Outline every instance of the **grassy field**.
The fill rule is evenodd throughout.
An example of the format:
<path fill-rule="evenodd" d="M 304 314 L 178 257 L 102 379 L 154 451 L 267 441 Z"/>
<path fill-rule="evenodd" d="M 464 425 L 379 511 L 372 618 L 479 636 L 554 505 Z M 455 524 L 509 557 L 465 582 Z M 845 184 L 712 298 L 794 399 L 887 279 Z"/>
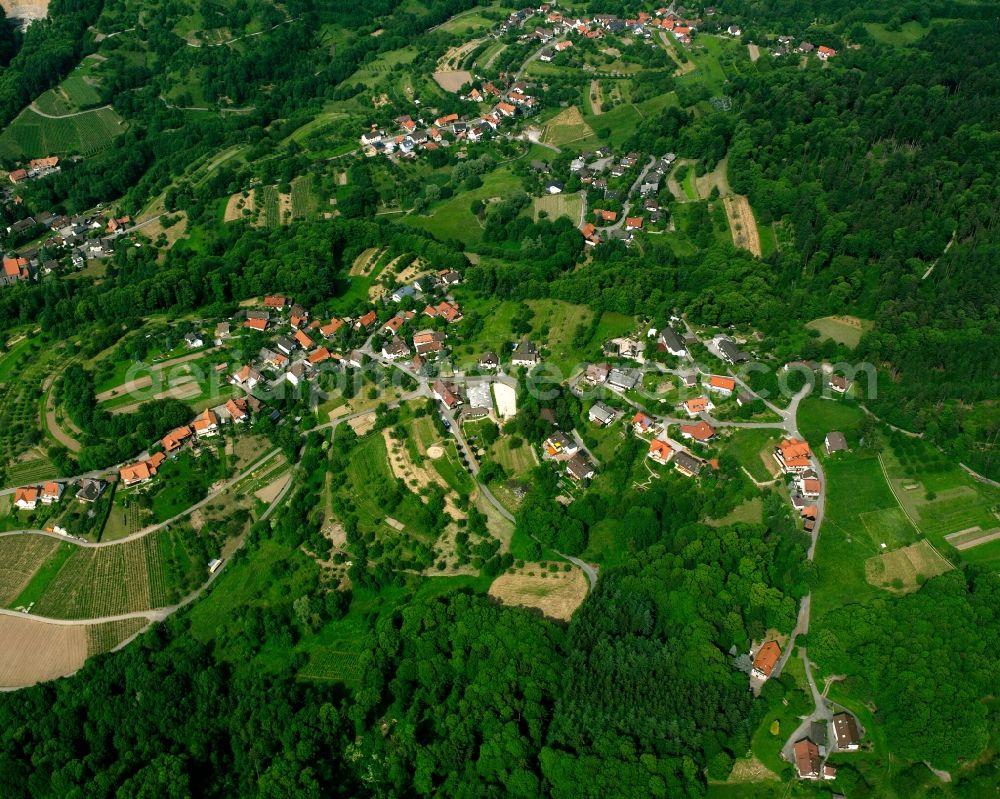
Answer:
<path fill-rule="evenodd" d="M 125 131 L 126 125 L 113 109 L 101 109 L 81 115 L 60 119 L 51 119 L 40 116 L 29 108 L 24 110 L 0 135 L 0 156 L 16 160 L 51 155 L 74 155 L 91 156 L 109 147 L 114 139 Z"/>
<path fill-rule="evenodd" d="M 34 103 L 37 108 L 45 113 L 56 116 L 64 115 L 100 105 L 102 101 L 101 95 L 94 86 L 81 75 L 74 75 L 65 79 L 61 85 L 47 91 L 38 97 Z"/>
<path fill-rule="evenodd" d="M 800 432 L 809 443 L 815 453 L 821 456 L 824 454 L 823 444 L 826 434 L 833 431 L 843 432 L 851 449 L 858 446 L 858 432 L 864 417 L 863 411 L 855 404 L 841 400 L 834 399 L 826 400 L 813 396 L 809 396 L 802 400 L 799 406 L 797 421 Z"/>
<path fill-rule="evenodd" d="M 483 177 L 483 185 L 477 189 L 461 192 L 435 206 L 425 215 L 411 214 L 403 218 L 403 222 L 429 231 L 444 241 L 453 240 L 466 241 L 474 244 L 480 240 L 482 227 L 477 217 L 472 214 L 470 206 L 475 199 L 487 202 L 500 199 L 521 188 L 521 181 L 508 170 L 501 168 Z"/>
<path fill-rule="evenodd" d="M 578 194 L 559 194 L 555 195 L 548 195 L 533 199 L 533 217 L 537 222 L 540 212 L 544 211 L 550 220 L 554 220 L 561 216 L 568 217 L 575 224 L 579 222 L 582 200 Z"/>
<path fill-rule="evenodd" d="M 898 31 L 889 30 L 887 24 L 870 22 L 864 23 L 864 27 L 872 37 L 883 43 L 895 46 L 904 47 L 910 46 L 916 43 L 927 35 L 932 27 L 953 23 L 953 20 L 946 18 L 932 18 L 930 26 L 926 28 L 913 19 L 901 24 Z"/>
<path fill-rule="evenodd" d="M 580 111 L 575 105 L 566 109 L 551 119 L 546 126 L 544 133 L 544 142 L 558 146 L 566 144 L 593 136 L 595 132 L 587 123 Z"/>
<path fill-rule="evenodd" d="M 495 461 L 501 465 L 511 476 L 519 476 L 533 469 L 537 464 L 536 459 L 529 444 L 525 442 L 519 448 L 511 448 L 509 437 L 502 437 L 495 442 L 491 449 L 491 454 Z"/>
<path fill-rule="evenodd" d="M 759 497 L 755 497 L 742 503 L 721 519 L 708 519 L 705 523 L 711 526 L 718 527 L 737 524 L 746 524 L 750 523 L 757 524 L 761 523 L 763 518 L 763 500 Z"/>
<path fill-rule="evenodd" d="M 831 339 L 853 349 L 858 345 L 863 334 L 873 327 L 873 322 L 850 316 L 832 316 L 820 318 L 806 323 L 807 328 L 819 331 L 821 340 Z"/>
<path fill-rule="evenodd" d="M 765 464 L 764 457 L 770 458 L 770 454 L 778 440 L 780 431 L 764 429 L 745 429 L 737 432 L 726 442 L 725 449 L 728 453 L 734 456 L 741 466 L 747 470 L 757 481 L 764 482 L 770 481 L 774 477 Z"/>

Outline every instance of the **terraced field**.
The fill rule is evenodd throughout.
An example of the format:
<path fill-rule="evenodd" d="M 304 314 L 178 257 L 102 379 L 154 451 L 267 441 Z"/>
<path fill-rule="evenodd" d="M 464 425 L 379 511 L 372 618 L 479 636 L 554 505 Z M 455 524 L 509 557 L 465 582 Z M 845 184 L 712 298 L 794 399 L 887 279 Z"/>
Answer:
<path fill-rule="evenodd" d="M 41 116 L 28 107 L 0 135 L 0 156 L 15 160 L 52 155 L 73 155 L 92 156 L 109 147 L 114 139 L 125 131 L 127 123 L 111 108 L 103 108 L 76 116 L 54 119 Z"/>
<path fill-rule="evenodd" d="M 7 536 L 0 538 L 0 605 L 5 606 L 10 604 L 18 597 L 34 576 L 42 563 L 54 555 L 59 546 L 59 540 L 35 535 L 27 536 Z"/>

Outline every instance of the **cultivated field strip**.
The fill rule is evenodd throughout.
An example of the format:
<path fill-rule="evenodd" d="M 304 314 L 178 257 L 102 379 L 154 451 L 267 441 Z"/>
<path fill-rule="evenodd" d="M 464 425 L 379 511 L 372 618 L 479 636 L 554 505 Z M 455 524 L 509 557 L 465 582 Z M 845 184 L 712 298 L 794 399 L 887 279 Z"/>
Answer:
<path fill-rule="evenodd" d="M 21 593 L 44 562 L 54 554 L 59 545 L 58 540 L 35 535 L 19 535 L 0 537 L 0 605 L 7 606 Z"/>
<path fill-rule="evenodd" d="M 109 651 L 131 636 L 138 632 L 148 624 L 147 620 L 139 618 L 131 618 L 116 621 L 90 625 L 86 626 L 87 656 L 101 654 Z"/>

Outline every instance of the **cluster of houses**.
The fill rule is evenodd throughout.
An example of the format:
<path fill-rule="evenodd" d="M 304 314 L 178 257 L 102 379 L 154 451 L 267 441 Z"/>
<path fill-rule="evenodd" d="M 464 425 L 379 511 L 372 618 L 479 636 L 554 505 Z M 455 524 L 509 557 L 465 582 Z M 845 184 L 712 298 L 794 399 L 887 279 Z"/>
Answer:
<path fill-rule="evenodd" d="M 556 431 L 543 442 L 543 459 L 565 464 L 565 471 L 571 480 L 578 483 L 582 483 L 593 478 L 595 474 L 595 468 L 592 458 L 575 436 L 570 436 L 560 431 Z"/>
<path fill-rule="evenodd" d="M 777 44 L 769 50 L 772 57 L 779 58 L 794 53 L 808 56 L 814 54 L 820 61 L 827 61 L 837 55 L 837 50 L 823 45 L 817 46 L 810 42 L 803 40 L 798 45 L 794 45 L 794 37 L 783 35 L 777 38 Z"/>
<path fill-rule="evenodd" d="M 17 254 L 9 254 L 3 258 L 3 272 L 0 276 L 0 285 L 11 285 L 20 282 L 33 280 L 60 270 L 64 263 L 64 258 L 68 255 L 73 268 L 80 269 L 84 267 L 88 259 L 109 257 L 113 253 L 114 241 L 128 231 L 129 217 L 106 217 L 100 214 L 88 217 L 59 215 L 44 212 L 34 216 L 25 217 L 6 227 L 7 235 L 15 235 L 41 226 L 54 233 L 38 245 Z"/>
<path fill-rule="evenodd" d="M 666 221 L 666 211 L 661 207 L 658 197 L 664 178 L 676 159 L 675 153 L 667 153 L 658 159 L 646 173 L 637 189 L 639 201 L 630 208 L 631 215 L 621 219 L 618 211 L 611 208 L 593 208 L 594 222 L 587 222 L 580 229 L 587 246 L 595 246 L 604 241 L 615 239 L 630 243 L 636 232 L 644 229 L 645 223 L 660 225 Z M 609 205 L 616 205 L 628 199 L 620 189 L 611 186 L 609 179 L 620 178 L 639 166 L 642 159 L 639 153 L 630 152 L 618 159 L 610 158 L 605 150 L 600 150 L 593 153 L 583 153 L 571 163 L 570 169 L 586 187 L 602 192 Z"/>
<path fill-rule="evenodd" d="M 828 755 L 835 753 L 857 752 L 860 748 L 862 733 L 855 716 L 847 712 L 840 712 L 833 716 L 830 722 L 818 721 L 811 723 L 808 735 L 796 741 L 792 748 L 792 755 L 798 778 L 805 780 L 835 780 L 837 775 L 837 769 L 827 762 Z"/>
<path fill-rule="evenodd" d="M 492 107 L 487 113 L 467 115 L 452 113 L 445 114 L 430 122 L 404 114 L 396 119 L 397 130 L 390 132 L 373 125 L 359 140 L 364 153 L 369 157 L 379 156 L 413 158 L 421 151 L 431 151 L 460 142 L 477 142 L 490 137 L 518 115 L 530 115 L 539 109 L 538 98 L 530 94 L 530 85 L 521 80 L 508 85 L 499 79 L 495 81 L 486 81 L 460 98 L 477 104 L 492 103 Z"/>
<path fill-rule="evenodd" d="M 542 4 L 537 11 L 545 17 L 545 26 L 537 26 L 526 36 L 535 38 L 544 44 L 554 39 L 560 39 L 555 46 L 556 51 L 560 45 L 572 45 L 571 37 L 575 36 L 583 39 L 598 40 L 609 34 L 634 36 L 649 39 L 654 33 L 663 32 L 672 35 L 675 40 L 682 44 L 689 45 L 702 21 L 696 18 L 689 19 L 664 6 L 654 12 L 640 11 L 635 16 L 623 18 L 612 14 L 596 14 L 584 17 L 565 15 L 550 4 Z M 519 28 L 532 16 L 529 12 L 528 16 L 519 16 Z M 507 27 L 501 26 L 502 31 L 509 30 L 512 20 L 508 20 Z"/>
<path fill-rule="evenodd" d="M 23 486 L 15 489 L 13 506 L 20 511 L 33 511 L 40 505 L 47 506 L 60 502 L 67 485 L 58 481 L 47 481 L 39 485 Z M 105 481 L 95 478 L 80 478 L 78 482 L 75 497 L 78 502 L 88 504 L 96 502 L 103 493 L 107 486 Z"/>
<path fill-rule="evenodd" d="M 31 160 L 26 168 L 19 168 L 12 171 L 7 175 L 11 183 L 16 185 L 31 180 L 42 178 L 52 174 L 60 170 L 59 161 L 60 159 L 56 156 L 50 156 Z"/>

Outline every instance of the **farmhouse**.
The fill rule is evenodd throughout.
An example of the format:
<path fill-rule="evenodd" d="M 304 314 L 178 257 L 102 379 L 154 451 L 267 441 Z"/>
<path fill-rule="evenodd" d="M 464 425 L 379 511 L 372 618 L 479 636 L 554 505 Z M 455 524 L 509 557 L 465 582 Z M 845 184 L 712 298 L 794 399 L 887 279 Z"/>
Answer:
<path fill-rule="evenodd" d="M 819 59 L 825 61 L 837 55 L 837 51 L 835 49 L 825 46 L 820 46 L 817 50 L 817 55 Z"/>
<path fill-rule="evenodd" d="M 648 457 L 661 464 L 666 464 L 674 454 L 671 445 L 665 441 L 654 438 L 650 443 L 648 454 L 647 452 Z"/>
<path fill-rule="evenodd" d="M 588 415 L 589 420 L 602 426 L 607 426 L 613 423 L 618 415 L 615 409 L 603 402 L 597 401 L 590 409 Z"/>
<path fill-rule="evenodd" d="M 849 751 L 855 751 L 859 749 L 861 738 L 856 720 L 854 716 L 846 712 L 842 712 L 833 716 L 833 728 L 838 750 Z"/>
<path fill-rule="evenodd" d="M 731 378 L 714 375 L 710 377 L 707 386 L 709 391 L 715 392 L 725 397 L 730 396 L 734 390 L 736 385 L 735 380 Z"/>
<path fill-rule="evenodd" d="M 821 760 L 818 746 L 808 738 L 803 738 L 795 743 L 793 747 L 793 753 L 797 772 L 800 779 L 819 779 L 821 775 Z"/>
<path fill-rule="evenodd" d="M 751 673 L 751 677 L 764 681 L 770 677 L 774 668 L 778 662 L 781 656 L 781 649 L 777 642 L 772 640 L 764 643 L 758 651 L 753 662 Z"/>
<path fill-rule="evenodd" d="M 825 436 L 824 443 L 824 447 L 828 455 L 841 451 L 847 451 L 849 448 L 844 434 L 840 432 L 832 431 Z"/>
<path fill-rule="evenodd" d="M 811 451 L 808 443 L 802 440 L 789 438 L 781 440 L 775 449 L 773 455 L 778 464 L 785 473 L 802 472 L 810 468 L 810 459 Z"/>

